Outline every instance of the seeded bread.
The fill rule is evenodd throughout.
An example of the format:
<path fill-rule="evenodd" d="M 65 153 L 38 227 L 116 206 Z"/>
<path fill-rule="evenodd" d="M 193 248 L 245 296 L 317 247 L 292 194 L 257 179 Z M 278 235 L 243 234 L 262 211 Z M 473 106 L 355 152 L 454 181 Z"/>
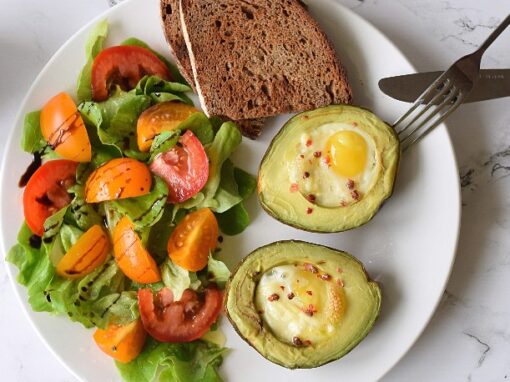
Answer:
<path fill-rule="evenodd" d="M 290 112 L 302 111 L 330 104 L 350 103 L 352 96 L 345 72 L 337 58 L 331 44 L 316 22 L 298 0 L 179 0 L 182 33 L 187 47 L 196 89 L 205 112 L 209 115 L 220 115 L 234 120 L 260 118 Z"/>
<path fill-rule="evenodd" d="M 171 52 L 175 60 L 181 74 L 191 87 L 195 90 L 195 86 L 193 74 L 186 45 L 181 29 L 180 23 L 179 0 L 161 0 L 160 4 L 161 18 L 165 37 Z M 244 135 L 250 138 L 254 139 L 260 135 L 265 119 L 259 118 L 260 119 L 249 120 L 243 119 L 235 122 Z"/>

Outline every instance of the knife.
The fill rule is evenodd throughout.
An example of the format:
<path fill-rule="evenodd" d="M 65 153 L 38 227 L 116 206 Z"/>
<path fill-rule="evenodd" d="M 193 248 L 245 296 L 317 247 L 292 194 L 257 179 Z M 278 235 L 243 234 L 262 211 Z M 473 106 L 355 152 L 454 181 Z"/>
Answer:
<path fill-rule="evenodd" d="M 442 74 L 441 70 L 436 72 L 427 72 L 410 74 L 384 78 L 379 81 L 379 88 L 387 95 L 398 100 L 406 102 L 414 102 L 430 84 Z M 467 97 L 464 103 L 475 102 L 492 99 L 510 96 L 510 69 L 488 69 L 480 71 L 480 79 L 475 85 L 472 91 Z"/>

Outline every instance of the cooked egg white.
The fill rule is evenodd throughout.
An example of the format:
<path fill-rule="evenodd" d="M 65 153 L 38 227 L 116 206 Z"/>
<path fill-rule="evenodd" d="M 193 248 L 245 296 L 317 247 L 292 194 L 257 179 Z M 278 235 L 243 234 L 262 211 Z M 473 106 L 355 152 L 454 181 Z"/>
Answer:
<path fill-rule="evenodd" d="M 341 123 L 329 123 L 320 126 L 309 133 L 302 134 L 297 149 L 297 154 L 295 160 L 289 163 L 289 177 L 295 191 L 301 192 L 305 198 L 318 205 L 328 207 L 348 206 L 360 200 L 371 188 L 377 179 L 379 159 L 373 139 L 355 124 Z"/>
<path fill-rule="evenodd" d="M 263 274 L 257 286 L 255 298 L 256 307 L 264 321 L 271 330 L 280 340 L 297 345 L 312 345 L 329 338 L 334 331 L 338 329 L 342 317 L 346 308 L 346 302 L 342 287 L 337 284 L 330 276 L 320 272 L 317 267 L 312 267 L 315 273 L 310 270 L 309 264 L 297 264 L 295 265 L 283 265 L 275 267 Z"/>

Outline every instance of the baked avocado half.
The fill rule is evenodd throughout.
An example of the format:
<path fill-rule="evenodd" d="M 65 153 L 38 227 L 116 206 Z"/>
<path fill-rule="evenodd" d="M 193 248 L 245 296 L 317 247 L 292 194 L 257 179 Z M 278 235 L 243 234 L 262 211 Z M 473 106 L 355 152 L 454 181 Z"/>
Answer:
<path fill-rule="evenodd" d="M 242 261 L 227 283 L 225 294 L 225 304 L 227 316 L 239 335 L 263 356 L 272 362 L 288 368 L 313 368 L 340 358 L 356 346 L 369 332 L 379 314 L 381 302 L 381 292 L 377 283 L 370 280 L 362 264 L 348 253 L 320 245 L 299 241 L 280 241 L 258 248 Z"/>
<path fill-rule="evenodd" d="M 317 232 L 337 232 L 352 229 L 368 222 L 376 213 L 384 201 L 392 194 L 400 156 L 399 141 L 393 129 L 370 111 L 359 107 L 344 105 L 333 105 L 297 114 L 286 123 L 272 141 L 261 163 L 258 176 L 258 198 L 263 208 L 277 220 L 300 229 Z"/>

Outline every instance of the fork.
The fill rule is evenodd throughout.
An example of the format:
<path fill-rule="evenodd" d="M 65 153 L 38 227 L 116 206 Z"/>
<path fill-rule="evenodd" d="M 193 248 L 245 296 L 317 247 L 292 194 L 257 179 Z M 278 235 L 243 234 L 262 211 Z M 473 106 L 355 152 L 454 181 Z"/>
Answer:
<path fill-rule="evenodd" d="M 481 59 L 485 51 L 510 23 L 510 15 L 508 15 L 502 23 L 496 28 L 476 51 L 459 59 L 433 82 L 418 98 L 406 113 L 399 118 L 393 125 L 394 129 L 398 136 L 403 151 L 421 139 L 450 115 L 464 100 L 473 88 L 479 77 Z"/>

